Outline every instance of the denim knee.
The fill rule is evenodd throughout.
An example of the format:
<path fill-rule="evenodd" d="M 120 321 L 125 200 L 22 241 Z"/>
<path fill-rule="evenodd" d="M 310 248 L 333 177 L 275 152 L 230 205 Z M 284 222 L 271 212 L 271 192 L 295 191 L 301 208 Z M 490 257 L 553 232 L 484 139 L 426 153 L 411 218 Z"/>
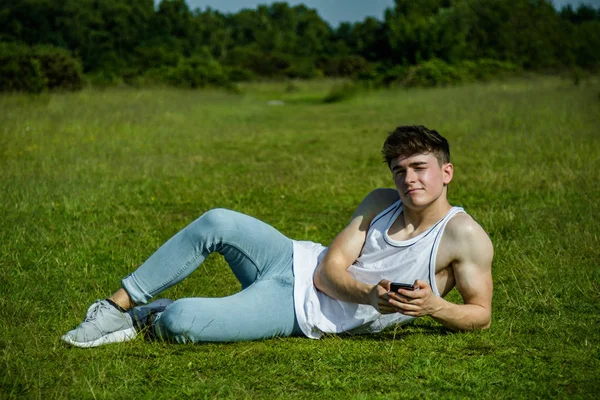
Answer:
<path fill-rule="evenodd" d="M 155 332 L 157 336 L 166 339 L 175 339 L 179 342 L 185 342 L 191 328 L 189 325 L 189 318 L 185 315 L 186 307 L 185 305 L 186 299 L 181 299 L 174 302 L 166 308 L 163 312 L 159 314 L 154 322 Z"/>
<path fill-rule="evenodd" d="M 210 210 L 206 212 L 200 217 L 198 221 L 202 223 L 203 227 L 204 228 L 214 232 L 218 232 L 219 230 L 226 229 L 236 225 L 233 221 L 238 214 L 236 212 L 226 209 L 220 208 L 216 208 Z"/>
<path fill-rule="evenodd" d="M 223 232 L 235 230 L 237 226 L 234 220 L 238 213 L 230 210 L 219 208 L 208 210 L 182 231 L 182 236 L 185 237 L 188 243 L 192 243 L 194 247 L 201 243 L 206 244 L 206 249 L 210 252 L 218 251 L 220 242 L 223 238 Z"/>

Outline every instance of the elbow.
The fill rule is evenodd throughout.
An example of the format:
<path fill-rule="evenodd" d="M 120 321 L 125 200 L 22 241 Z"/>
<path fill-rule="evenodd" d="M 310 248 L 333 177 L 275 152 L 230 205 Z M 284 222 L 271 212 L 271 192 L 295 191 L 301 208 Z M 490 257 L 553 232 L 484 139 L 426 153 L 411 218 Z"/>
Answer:
<path fill-rule="evenodd" d="M 478 328 L 482 330 L 485 329 L 489 329 L 491 325 L 492 319 L 492 313 L 491 306 L 490 308 L 486 308 L 487 313 L 486 314 L 484 320 L 483 320 L 480 328 Z"/>
<path fill-rule="evenodd" d="M 478 329 L 482 330 L 489 329 L 491 326 L 491 318 L 488 318 L 487 322 L 486 322 Z"/>
<path fill-rule="evenodd" d="M 490 328 L 492 319 L 492 312 L 491 307 L 482 306 L 477 313 L 473 315 L 474 318 L 472 322 L 471 330 L 485 330 Z"/>
<path fill-rule="evenodd" d="M 487 322 L 489 323 L 476 325 L 475 324 L 469 329 L 466 331 L 473 331 L 486 330 L 490 328 L 491 324 L 491 322 Z"/>
<path fill-rule="evenodd" d="M 491 314 L 489 314 L 486 318 L 473 326 L 472 330 L 485 330 L 490 328 L 491 324 Z"/>
<path fill-rule="evenodd" d="M 322 270 L 319 265 L 315 271 L 313 277 L 313 284 L 318 291 L 323 291 L 324 281 Z"/>
<path fill-rule="evenodd" d="M 315 288 L 321 292 L 331 296 L 334 292 L 332 286 L 332 282 L 326 270 L 320 264 L 316 269 L 313 276 L 313 284 Z"/>
<path fill-rule="evenodd" d="M 491 325 L 491 314 L 486 317 L 478 320 L 473 320 L 465 325 L 461 326 L 457 326 L 450 329 L 456 332 L 469 332 L 489 329 Z"/>
<path fill-rule="evenodd" d="M 471 323 L 470 325 L 461 327 L 450 326 L 446 326 L 452 331 L 457 332 L 470 332 L 484 330 L 488 329 L 491 325 L 491 321 L 486 322 L 488 323 Z"/>

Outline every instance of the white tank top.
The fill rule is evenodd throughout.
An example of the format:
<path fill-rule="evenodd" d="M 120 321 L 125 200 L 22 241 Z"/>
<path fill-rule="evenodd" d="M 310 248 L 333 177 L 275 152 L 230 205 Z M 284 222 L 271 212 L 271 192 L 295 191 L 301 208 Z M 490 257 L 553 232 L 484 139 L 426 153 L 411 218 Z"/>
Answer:
<path fill-rule="evenodd" d="M 384 278 L 394 282 L 412 283 L 417 279 L 424 280 L 430 284 L 435 295 L 440 296 L 435 281 L 435 267 L 437 250 L 446 224 L 456 213 L 465 211 L 459 207 L 454 207 L 440 220 L 426 231 L 413 238 L 403 241 L 396 241 L 389 237 L 388 230 L 402 212 L 402 204 L 400 199 L 375 217 L 370 225 L 363 248 L 358 259 L 347 270 L 355 279 L 368 284 L 376 284 Z M 327 248 L 319 244 L 307 241 L 294 241 L 293 265 L 295 278 L 294 299 L 296 315 L 299 325 L 306 336 L 317 339 L 324 333 L 337 333 L 350 331 L 356 333 L 377 332 L 394 323 L 406 323 L 415 318 L 398 313 L 381 315 L 373 306 L 341 301 L 328 296 L 315 288 L 313 282 L 314 271 L 325 255 Z"/>

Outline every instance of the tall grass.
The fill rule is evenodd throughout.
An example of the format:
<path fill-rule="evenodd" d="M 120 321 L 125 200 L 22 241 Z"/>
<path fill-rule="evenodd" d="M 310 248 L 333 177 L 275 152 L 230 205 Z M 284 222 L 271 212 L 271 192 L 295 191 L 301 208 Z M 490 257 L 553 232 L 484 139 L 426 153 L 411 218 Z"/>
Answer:
<path fill-rule="evenodd" d="M 449 88 L 366 92 L 337 104 L 321 103 L 333 83 L 295 83 L 295 91 L 285 91 L 285 84 L 254 84 L 243 87 L 244 95 L 205 91 L 115 89 L 35 96 L 5 95 L 0 100 L 0 397 L 65 398 L 290 398 L 513 397 L 594 397 L 600 389 L 599 325 L 600 287 L 599 175 L 600 165 L 600 84 L 592 79 L 577 86 L 551 77 Z M 164 241 L 210 207 L 228 207 L 263 219 L 290 237 L 328 243 L 347 222 L 358 202 L 373 188 L 393 185 L 378 152 L 387 133 L 399 124 L 423 124 L 442 132 L 451 142 L 456 177 L 450 187 L 450 202 L 463 206 L 486 228 L 495 245 L 493 323 L 489 331 L 453 334 L 425 317 L 412 325 L 369 336 L 329 336 L 319 341 L 296 338 L 229 344 L 176 345 L 139 340 L 88 350 L 69 348 L 58 337 L 80 322 L 92 300 L 105 297 L 118 287 L 120 279 L 142 262 Z M 212 256 L 188 280 L 164 293 L 164 297 L 222 296 L 240 289 L 222 259 Z M 268 106 L 271 99 L 285 100 L 283 106 Z M 455 291 L 449 299 L 460 301 Z"/>

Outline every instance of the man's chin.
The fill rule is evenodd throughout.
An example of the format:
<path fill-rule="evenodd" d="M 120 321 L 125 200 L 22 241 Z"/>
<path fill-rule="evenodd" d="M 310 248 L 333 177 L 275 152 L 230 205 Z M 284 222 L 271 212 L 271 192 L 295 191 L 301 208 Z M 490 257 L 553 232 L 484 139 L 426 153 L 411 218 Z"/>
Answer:
<path fill-rule="evenodd" d="M 403 206 L 408 209 L 418 211 L 416 210 L 421 210 L 426 208 L 432 204 L 432 203 L 423 199 L 414 199 L 409 197 L 407 198 L 402 200 L 403 202 Z"/>

